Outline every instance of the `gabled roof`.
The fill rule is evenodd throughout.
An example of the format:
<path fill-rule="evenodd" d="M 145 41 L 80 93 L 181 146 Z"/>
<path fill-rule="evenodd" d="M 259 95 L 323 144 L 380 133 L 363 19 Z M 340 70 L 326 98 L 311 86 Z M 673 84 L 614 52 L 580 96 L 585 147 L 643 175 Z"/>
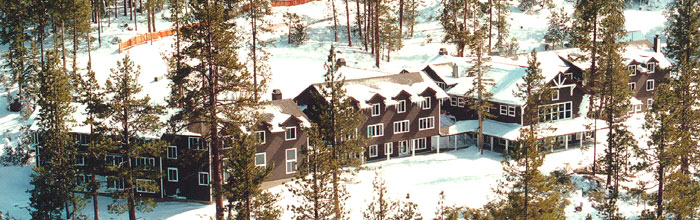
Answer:
<path fill-rule="evenodd" d="M 423 72 L 411 72 L 399 74 L 381 75 L 380 72 L 374 77 L 347 79 L 344 83 L 344 88 L 348 97 L 357 101 L 360 108 L 367 108 L 372 107 L 367 102 L 377 95 L 384 98 L 387 105 L 397 104 L 392 99 L 403 91 L 409 94 L 412 102 L 419 102 L 425 100 L 419 95 L 429 89 L 435 92 L 438 99 L 448 98 L 449 96 L 430 78 Z M 354 68 L 341 67 L 342 71 L 347 74 L 355 70 Z M 323 83 L 317 83 L 312 85 L 318 92 Z M 364 73 L 370 70 L 363 70 Z M 367 75 L 372 75 L 368 73 Z"/>
<path fill-rule="evenodd" d="M 308 118 L 296 104 L 292 99 L 283 99 L 279 100 L 274 100 L 267 104 L 262 107 L 261 112 L 263 119 L 270 127 L 270 132 L 282 132 L 285 130 L 281 125 L 290 120 L 294 120 L 301 123 L 301 127 L 311 127 L 311 125 Z"/>

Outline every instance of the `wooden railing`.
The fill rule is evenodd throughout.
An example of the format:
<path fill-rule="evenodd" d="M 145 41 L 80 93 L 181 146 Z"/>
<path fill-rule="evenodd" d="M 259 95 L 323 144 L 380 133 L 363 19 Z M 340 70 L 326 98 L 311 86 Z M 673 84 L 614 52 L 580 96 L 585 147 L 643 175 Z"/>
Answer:
<path fill-rule="evenodd" d="M 157 40 L 161 38 L 173 35 L 175 32 L 171 29 L 162 31 L 147 33 L 133 37 L 119 44 L 119 54 L 133 47 L 153 41 Z M 271 3 L 272 7 L 283 7 L 299 5 L 307 3 L 313 1 L 318 1 L 316 0 L 273 0 Z"/>

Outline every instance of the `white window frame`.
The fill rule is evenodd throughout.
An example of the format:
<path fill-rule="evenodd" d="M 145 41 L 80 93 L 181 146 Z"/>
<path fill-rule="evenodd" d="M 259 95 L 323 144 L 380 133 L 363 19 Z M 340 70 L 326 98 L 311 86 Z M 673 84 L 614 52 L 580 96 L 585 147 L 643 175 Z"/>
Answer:
<path fill-rule="evenodd" d="M 651 109 L 651 108 L 653 105 L 654 100 L 650 98 L 651 99 L 647 99 L 647 109 Z"/>
<path fill-rule="evenodd" d="M 630 76 L 636 76 L 637 70 L 637 66 L 635 65 L 628 65 L 627 69 L 630 71 L 631 71 L 629 75 Z"/>
<path fill-rule="evenodd" d="M 446 86 L 447 85 L 443 82 L 436 82 L 437 85 L 444 90 L 445 90 Z"/>
<path fill-rule="evenodd" d="M 118 190 L 124 190 L 125 188 L 125 182 L 123 179 L 121 180 L 118 178 L 114 176 L 108 176 L 107 178 L 106 176 L 107 185 L 107 189 Z M 114 187 L 109 187 L 109 182 L 111 182 L 113 186 Z"/>
<path fill-rule="evenodd" d="M 297 159 L 298 157 L 297 150 L 296 148 L 292 148 L 290 149 L 286 149 L 285 152 L 285 162 L 286 174 L 290 174 L 298 172 L 297 171 Z M 294 159 L 289 159 L 288 155 L 290 151 L 293 151 L 294 157 Z M 290 172 L 290 165 L 293 168 Z"/>
<path fill-rule="evenodd" d="M 206 147 L 205 145 L 200 137 L 188 137 L 188 149 L 197 150 L 206 150 L 207 145 Z M 196 140 L 198 146 L 194 146 L 194 149 L 192 145 L 192 140 Z"/>
<path fill-rule="evenodd" d="M 210 177 L 208 172 L 198 172 L 198 185 L 204 186 L 208 186 L 210 182 Z M 206 175 L 206 183 L 203 183 L 202 178 L 202 174 Z"/>
<path fill-rule="evenodd" d="M 646 91 L 653 91 L 655 88 L 655 81 L 652 79 L 648 79 L 645 84 L 646 86 Z M 650 86 L 650 84 L 651 85 L 651 89 Z M 651 81 L 651 84 L 650 83 Z"/>
<path fill-rule="evenodd" d="M 565 119 L 569 119 L 573 118 L 573 104 L 570 100 L 569 102 L 565 102 L 555 103 L 547 105 L 542 105 L 538 107 L 538 116 L 541 120 L 546 119 L 546 115 L 549 114 L 550 121 L 555 121 Z M 564 117 L 559 117 L 559 115 L 563 112 L 559 110 L 562 104 L 564 109 L 563 114 L 564 112 Z M 550 112 L 543 112 L 544 110 L 542 109 L 550 109 Z M 567 103 L 569 105 L 570 109 L 567 110 L 566 107 Z M 569 114 L 568 118 L 566 115 L 567 111 Z"/>
<path fill-rule="evenodd" d="M 156 181 L 149 179 L 136 179 L 136 192 L 143 193 L 156 193 L 156 191 L 148 191 L 148 189 L 142 188 L 144 189 L 140 189 L 139 184 L 139 182 L 150 182 L 155 183 Z"/>
<path fill-rule="evenodd" d="M 86 175 L 82 174 L 76 174 L 75 177 L 76 177 L 75 181 L 76 185 L 80 186 L 86 183 L 87 180 Z M 78 178 L 80 179 L 78 182 Z"/>
<path fill-rule="evenodd" d="M 396 104 L 397 113 L 405 113 L 407 108 L 406 100 L 399 100 L 397 106 Z"/>
<path fill-rule="evenodd" d="M 373 117 L 381 115 L 381 105 L 378 103 L 374 104 L 372 104 L 371 111 L 371 116 Z"/>
<path fill-rule="evenodd" d="M 85 156 L 81 155 L 77 155 L 78 158 L 75 159 L 77 159 L 76 164 L 78 166 L 83 166 L 87 165 L 85 163 Z"/>
<path fill-rule="evenodd" d="M 266 142 L 266 135 L 265 131 L 257 131 L 255 132 L 260 142 L 259 144 L 265 144 Z M 286 135 L 285 133 L 285 138 L 286 136 Z M 284 131 L 286 132 L 286 130 Z"/>
<path fill-rule="evenodd" d="M 628 83 L 630 90 L 630 91 L 635 92 L 636 90 L 636 82 L 631 82 L 629 83 Z"/>
<path fill-rule="evenodd" d="M 415 150 L 422 150 L 427 149 L 427 138 L 416 138 L 418 139 L 413 139 L 413 143 L 415 147 Z M 422 147 L 421 145 L 422 142 Z"/>
<path fill-rule="evenodd" d="M 397 121 L 393 123 L 393 128 L 394 132 L 392 133 L 397 134 L 406 133 L 410 131 L 410 121 L 408 120 L 403 120 L 401 121 Z"/>
<path fill-rule="evenodd" d="M 285 139 L 286 141 L 291 140 L 296 140 L 297 138 L 297 131 L 296 127 L 286 127 L 285 130 Z M 294 137 L 289 137 L 290 132 L 288 131 L 293 130 L 294 132 Z"/>
<path fill-rule="evenodd" d="M 457 106 L 460 107 L 465 107 L 466 103 L 465 99 L 462 97 L 458 97 L 458 102 Z"/>
<path fill-rule="evenodd" d="M 168 167 L 167 170 L 167 178 L 168 182 L 178 182 L 179 180 L 179 172 L 178 168 L 172 167 Z M 171 179 L 170 171 L 174 171 L 175 175 L 175 178 L 173 179 Z"/>
<path fill-rule="evenodd" d="M 368 153 L 370 158 L 377 157 L 378 155 L 378 145 L 370 145 L 368 148 Z"/>
<path fill-rule="evenodd" d="M 390 143 L 386 143 L 384 144 L 385 150 L 385 155 L 391 155 L 393 152 L 393 142 L 388 142 Z"/>
<path fill-rule="evenodd" d="M 507 105 L 500 105 L 500 115 L 507 115 L 508 112 Z"/>
<path fill-rule="evenodd" d="M 642 109 L 642 104 L 636 104 L 638 105 L 634 105 L 634 108 L 635 112 L 640 112 Z"/>
<path fill-rule="evenodd" d="M 453 106 L 457 106 L 458 104 L 458 98 L 455 96 L 450 96 L 450 105 Z"/>
<path fill-rule="evenodd" d="M 508 108 L 508 116 L 515 117 L 516 113 L 516 108 L 515 106 L 509 105 Z"/>
<path fill-rule="evenodd" d="M 552 101 L 556 101 L 559 100 L 560 96 L 559 91 L 560 90 L 556 89 L 554 91 L 553 89 L 552 97 Z"/>
<path fill-rule="evenodd" d="M 368 138 L 376 137 L 380 137 L 384 135 L 384 124 L 380 123 L 378 124 L 368 125 L 367 130 L 368 128 L 367 133 Z M 373 131 L 375 132 L 372 132 Z"/>
<path fill-rule="evenodd" d="M 430 117 L 419 118 L 419 130 L 423 130 L 434 129 L 435 125 L 434 126 L 435 118 L 434 116 L 430 116 Z"/>
<path fill-rule="evenodd" d="M 254 158 L 254 162 L 256 167 L 266 167 L 267 163 L 266 152 L 261 152 L 263 153 L 256 153 Z M 258 164 L 258 163 L 257 159 L 258 155 L 262 155 L 263 157 L 263 161 L 262 161 L 263 163 L 262 164 Z"/>
<path fill-rule="evenodd" d="M 177 159 L 178 157 L 177 146 L 167 146 L 166 151 L 166 155 L 167 159 Z M 171 157 L 171 149 L 173 153 L 174 151 L 174 157 Z"/>
<path fill-rule="evenodd" d="M 656 70 L 656 63 L 654 62 L 649 62 L 647 65 L 647 69 L 649 69 L 649 74 L 654 73 Z"/>
<path fill-rule="evenodd" d="M 136 166 L 144 165 L 148 165 L 143 169 L 155 168 L 156 164 L 155 162 L 155 158 L 151 157 L 137 157 L 136 159 L 135 157 L 135 162 Z"/>
<path fill-rule="evenodd" d="M 423 97 L 424 99 L 422 103 L 422 107 L 421 105 L 422 110 L 427 110 L 431 109 L 431 103 L 432 101 L 430 96 L 425 96 Z"/>

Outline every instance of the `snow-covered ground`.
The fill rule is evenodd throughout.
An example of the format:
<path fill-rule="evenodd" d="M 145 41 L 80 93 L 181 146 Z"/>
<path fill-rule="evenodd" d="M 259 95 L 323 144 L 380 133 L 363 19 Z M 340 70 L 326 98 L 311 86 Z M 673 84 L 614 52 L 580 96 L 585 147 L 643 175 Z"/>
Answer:
<path fill-rule="evenodd" d="M 348 186 L 352 196 L 347 205 L 352 208 L 352 219 L 360 219 L 362 211 L 371 197 L 371 182 L 377 172 L 389 183 L 390 194 L 397 198 L 404 198 L 407 192 L 411 194 L 412 201 L 417 203 L 424 217 L 432 217 L 440 190 L 447 192 L 447 203 L 476 207 L 483 205 L 493 196 L 492 189 L 502 176 L 501 155 L 487 152 L 482 156 L 473 147 L 439 154 L 417 156 L 374 163 L 366 165 L 369 169 L 358 173 L 357 182 Z M 300 46 L 288 45 L 282 15 L 287 11 L 300 14 L 307 22 L 318 21 L 329 17 L 326 1 L 316 1 L 304 5 L 274 8 L 271 23 L 276 29 L 263 37 L 273 43 L 265 49 L 271 54 L 269 59 L 270 77 L 268 94 L 273 89 L 281 89 L 285 98 L 292 98 L 309 85 L 323 80 L 323 63 L 333 43 L 351 67 L 376 70 L 372 55 L 364 51 L 358 38 L 353 38 L 353 47 L 348 47 L 345 29 L 344 10 L 339 10 L 339 42 L 333 42 L 332 20 L 326 20 L 309 26 L 309 41 Z M 172 37 L 163 38 L 155 42 L 137 46 L 124 53 L 118 53 L 118 45 L 111 42 L 115 37 L 124 40 L 147 31 L 145 21 L 141 16 L 138 31 L 128 31 L 122 24 L 134 25 L 127 17 L 120 17 L 107 26 L 105 21 L 101 47 L 93 42 L 92 62 L 99 81 L 104 82 L 117 61 L 127 54 L 142 68 L 139 80 L 144 87 L 144 93 L 152 97 L 154 102 L 163 103 L 168 94 L 168 80 L 163 77 L 167 70 L 163 58 L 171 51 Z M 391 54 L 391 62 L 382 61 L 380 71 L 390 73 L 397 73 L 403 69 L 422 69 L 424 62 L 437 54 L 440 47 L 454 52 L 454 46 L 441 43 L 444 34 L 437 18 L 440 12 L 439 0 L 427 0 L 421 8 L 414 36 L 403 40 L 404 48 Z M 26 167 L 0 167 L 0 211 L 7 212 L 22 219 L 29 219 L 28 205 L 31 165 Z M 549 11 L 545 10 L 535 14 L 521 12 L 513 7 L 510 22 L 512 35 L 519 40 L 521 53 L 542 46 Z M 655 34 L 661 34 L 665 21 L 663 10 L 668 0 L 650 0 L 652 6 L 625 10 L 627 30 L 636 32 L 634 38 L 651 40 Z M 207 219 L 214 211 L 213 206 L 187 202 L 160 202 L 154 212 L 137 214 L 146 219 Z M 6 88 L 0 88 L 0 154 L 4 145 L 16 143 L 21 127 L 28 124 L 19 114 L 7 111 Z M 547 155 L 543 171 L 549 171 L 563 168 L 568 164 L 573 168 L 591 164 L 592 154 L 589 150 L 572 149 Z M 570 219 L 580 219 L 588 213 L 595 213 L 579 192 L 571 196 L 572 204 L 566 211 Z M 101 215 L 104 219 L 123 219 L 127 217 L 108 214 L 106 206 L 111 198 L 100 197 Z M 270 189 L 281 194 L 281 208 L 293 201 L 283 185 Z M 628 216 L 634 216 L 643 208 L 634 204 L 624 203 L 622 212 Z M 640 144 L 644 144 L 641 129 L 641 116 L 637 116 L 631 120 L 631 126 L 639 136 Z M 160 12 L 156 17 L 158 30 L 168 29 L 171 24 L 161 18 L 168 12 Z M 564 7 L 568 13 L 573 13 L 573 6 L 570 0 L 553 0 L 558 7 Z M 583 213 L 575 213 L 573 206 L 584 202 Z M 83 52 L 79 58 L 80 66 L 84 67 L 88 58 Z M 6 45 L 0 45 L 0 54 L 6 50 Z M 89 205 L 84 213 L 91 216 Z M 289 219 L 291 214 L 286 212 L 283 219 Z M 17 93 L 16 88 L 9 88 L 10 93 Z M 338 5 L 343 5 L 344 1 L 336 0 Z M 577 183 L 583 183 L 576 176 Z M 349 19 L 354 20 L 354 12 Z"/>

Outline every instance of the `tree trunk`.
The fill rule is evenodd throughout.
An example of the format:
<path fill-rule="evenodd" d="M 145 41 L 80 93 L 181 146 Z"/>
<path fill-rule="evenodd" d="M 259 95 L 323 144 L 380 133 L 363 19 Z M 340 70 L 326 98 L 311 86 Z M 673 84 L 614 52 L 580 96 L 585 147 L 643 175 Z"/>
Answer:
<path fill-rule="evenodd" d="M 101 14 L 100 10 L 96 10 L 97 17 L 98 31 L 98 44 L 100 48 L 101 46 L 101 33 L 102 31 Z"/>
<path fill-rule="evenodd" d="M 593 34 L 593 45 L 592 54 L 591 61 L 592 59 L 591 68 L 591 76 L 595 76 L 597 71 L 596 69 L 597 49 L 596 40 L 597 42 L 597 11 L 596 11 L 594 23 Z M 595 113 L 594 111 L 595 116 L 594 125 L 593 136 L 594 140 L 593 147 L 594 152 L 593 159 L 593 168 L 592 172 L 594 177 L 596 175 L 597 161 L 597 120 L 599 116 L 600 107 L 599 106 Z M 595 87 L 595 81 L 591 81 L 591 87 Z M 593 99 L 590 100 L 593 102 Z"/>
<path fill-rule="evenodd" d="M 352 43 L 351 36 L 352 36 L 351 29 L 351 25 L 349 17 L 350 12 L 349 9 L 349 5 L 348 0 L 345 0 L 346 16 L 347 26 L 348 44 L 349 47 L 352 47 Z"/>
<path fill-rule="evenodd" d="M 488 49 L 491 50 L 492 46 L 492 21 L 493 9 L 492 11 L 493 4 L 493 0 L 489 0 L 489 23 L 488 40 Z"/>
<path fill-rule="evenodd" d="M 254 92 L 254 97 L 256 101 L 258 98 L 257 71 L 257 58 L 256 54 L 257 46 L 257 22 L 254 7 L 255 9 L 255 5 L 252 0 L 251 1 L 251 15 L 252 43 L 253 67 Z M 337 34 L 336 36 L 336 42 L 337 40 Z"/>
<path fill-rule="evenodd" d="M 338 42 L 337 25 L 337 11 L 335 5 L 335 0 L 329 0 L 331 1 L 332 9 L 332 13 L 334 25 L 333 29 L 334 31 L 334 41 L 337 42 Z"/>
<path fill-rule="evenodd" d="M 92 191 L 93 213 L 94 211 L 94 220 L 99 220 L 99 212 L 98 195 L 98 191 L 96 186 Z M 98 181 L 96 175 L 93 175 L 93 181 Z"/>
<path fill-rule="evenodd" d="M 151 21 L 153 33 L 154 32 L 158 31 L 156 29 L 155 21 L 156 23 L 155 11 L 154 11 L 155 9 L 156 8 L 152 9 L 151 14 Z"/>
<path fill-rule="evenodd" d="M 371 9 L 371 3 L 367 0 L 363 0 L 364 2 L 364 9 L 365 11 L 363 19 L 365 22 L 365 35 L 364 37 L 365 51 L 369 51 L 368 46 L 369 42 L 370 28 L 371 25 L 370 18 L 372 16 Z"/>
<path fill-rule="evenodd" d="M 657 218 L 661 219 L 663 212 L 664 207 L 663 206 L 663 199 L 664 181 L 665 181 L 664 177 L 665 173 L 665 157 L 664 153 L 665 141 L 662 139 L 665 138 L 664 134 L 663 132 L 661 136 L 662 140 L 659 146 L 659 152 L 660 158 L 659 156 L 658 178 L 658 187 L 656 201 L 656 206 L 657 204 L 656 210 Z M 662 124 L 664 123 L 662 118 L 661 122 L 661 126 L 665 126 Z"/>
<path fill-rule="evenodd" d="M 151 26 L 151 22 L 150 15 L 152 9 L 149 7 L 146 12 L 147 24 L 147 29 L 149 33 L 152 32 Z"/>
<path fill-rule="evenodd" d="M 61 20 L 60 25 L 61 25 L 60 30 L 61 34 L 60 35 L 60 40 L 62 57 L 63 67 L 64 72 L 67 72 L 66 50 L 65 47 L 65 22 Z"/>
<path fill-rule="evenodd" d="M 133 15 L 134 25 L 134 31 L 138 32 L 136 31 L 138 31 L 137 20 L 137 15 L 139 15 L 132 12 Z M 130 9 L 133 11 L 134 10 L 133 7 Z"/>
<path fill-rule="evenodd" d="M 73 59 L 72 68 L 73 72 L 77 74 L 77 63 L 78 45 L 78 39 L 77 28 L 73 28 Z"/>
<path fill-rule="evenodd" d="M 123 13 L 124 11 L 123 16 L 127 16 L 127 0 L 123 0 L 123 1 L 124 8 Z"/>
<path fill-rule="evenodd" d="M 366 26 L 367 30 L 366 33 L 366 41 L 371 44 L 370 52 L 375 55 L 375 51 L 374 53 L 375 48 L 374 37 L 370 32 L 374 33 L 374 13 L 372 0 L 366 0 L 368 1 L 367 6 L 368 13 Z M 371 38 L 368 36 L 372 35 L 372 37 Z"/>
<path fill-rule="evenodd" d="M 356 2 L 357 18 L 356 18 L 358 25 L 358 33 L 360 38 L 363 39 L 362 24 L 362 20 L 363 20 L 361 16 L 360 0 L 356 0 Z M 363 41 L 363 44 L 365 48 L 366 51 L 367 49 L 366 41 Z"/>
<path fill-rule="evenodd" d="M 379 34 L 379 15 L 380 1 L 377 1 L 375 6 L 375 10 L 374 17 L 375 15 L 374 24 L 374 33 L 375 51 L 376 55 L 375 56 L 375 64 L 378 69 L 380 66 L 380 56 L 379 41 L 380 43 Z"/>
<path fill-rule="evenodd" d="M 403 36 L 403 32 L 402 30 L 403 24 L 404 4 L 404 0 L 400 0 L 399 3 L 399 36 Z"/>

